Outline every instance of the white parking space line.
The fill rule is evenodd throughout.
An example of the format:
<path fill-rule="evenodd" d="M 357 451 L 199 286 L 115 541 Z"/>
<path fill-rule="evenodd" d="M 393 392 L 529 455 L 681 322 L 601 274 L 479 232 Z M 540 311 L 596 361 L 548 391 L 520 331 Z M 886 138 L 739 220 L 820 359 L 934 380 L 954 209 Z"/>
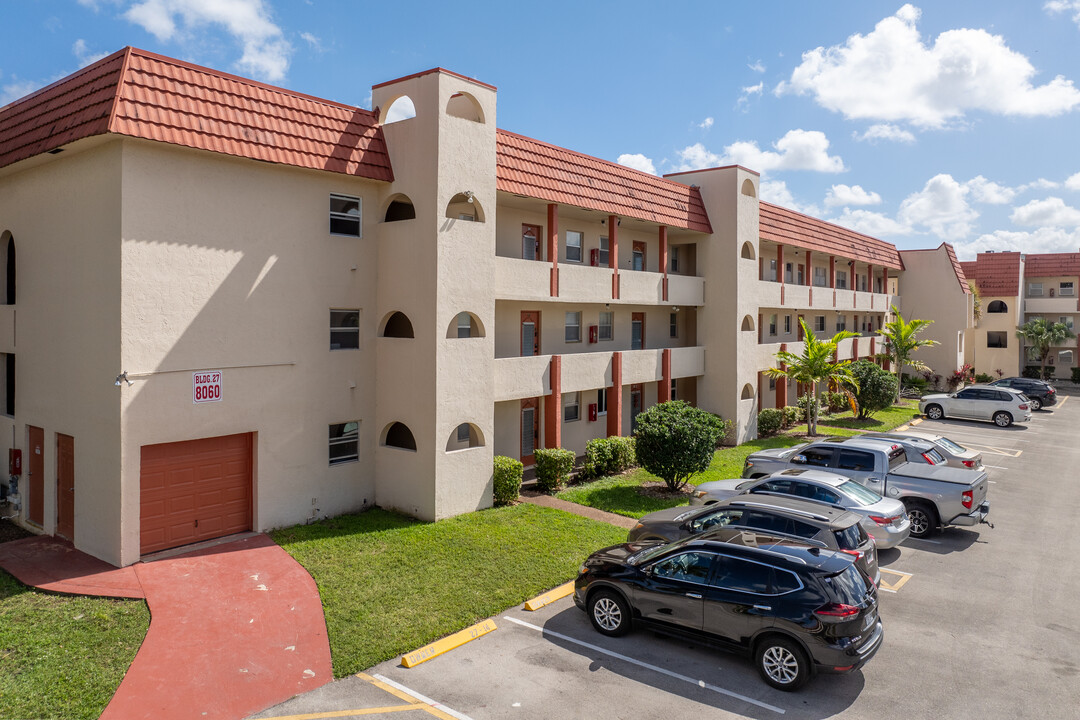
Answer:
<path fill-rule="evenodd" d="M 456 711 L 417 692 L 380 674 L 374 674 L 373 677 L 384 683 L 391 686 L 444 713 L 460 720 L 473 720 L 469 716 Z"/>
<path fill-rule="evenodd" d="M 913 540 L 921 542 L 929 543 L 934 544 L 942 544 L 941 541 L 929 540 L 930 539 L 918 538 L 909 536 L 906 540 Z"/>
<path fill-rule="evenodd" d="M 1006 467 L 1002 466 L 990 465 L 984 464 L 984 467 L 998 469 L 1009 469 Z"/>
<path fill-rule="evenodd" d="M 779 714 L 786 714 L 784 709 L 719 687 L 664 668 L 647 663 L 625 655 L 611 651 L 560 633 L 552 631 L 510 616 L 503 616 L 506 620 L 556 638 L 582 646 L 594 651 L 699 687 L 713 691 Z"/>

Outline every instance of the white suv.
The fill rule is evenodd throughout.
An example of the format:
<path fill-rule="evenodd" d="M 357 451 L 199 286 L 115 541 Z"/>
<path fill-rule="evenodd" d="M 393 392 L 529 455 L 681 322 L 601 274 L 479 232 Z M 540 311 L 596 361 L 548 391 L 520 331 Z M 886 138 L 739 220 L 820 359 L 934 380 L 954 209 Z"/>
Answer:
<path fill-rule="evenodd" d="M 1024 394 L 1011 388 L 980 385 L 972 385 L 950 394 L 941 393 L 924 396 L 919 400 L 919 411 L 934 420 L 946 417 L 990 421 L 1001 427 L 1006 427 L 1015 422 L 1025 422 L 1031 419 L 1030 401 Z"/>

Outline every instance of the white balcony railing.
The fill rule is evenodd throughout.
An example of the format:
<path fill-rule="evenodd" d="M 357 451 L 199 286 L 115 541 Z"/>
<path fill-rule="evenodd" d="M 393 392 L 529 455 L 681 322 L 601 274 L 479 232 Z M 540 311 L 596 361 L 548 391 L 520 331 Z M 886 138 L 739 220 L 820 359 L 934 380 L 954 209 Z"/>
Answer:
<path fill-rule="evenodd" d="M 700 306 L 704 304 L 704 279 L 696 276 L 670 275 L 668 279 L 669 296 L 666 304 L 663 300 L 663 275 L 659 273 L 620 270 L 620 296 L 618 300 L 612 300 L 612 269 L 571 263 L 559 263 L 559 298 L 551 298 L 551 264 L 546 262 L 500 257 L 495 257 L 495 295 L 496 299 L 585 303 Z"/>

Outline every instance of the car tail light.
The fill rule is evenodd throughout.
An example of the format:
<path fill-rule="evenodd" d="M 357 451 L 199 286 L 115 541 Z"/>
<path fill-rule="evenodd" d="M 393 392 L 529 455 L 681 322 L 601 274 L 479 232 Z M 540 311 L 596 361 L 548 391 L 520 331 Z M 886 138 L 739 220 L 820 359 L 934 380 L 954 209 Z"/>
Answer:
<path fill-rule="evenodd" d="M 976 461 L 972 460 L 963 460 L 962 462 L 965 467 L 971 468 L 975 468 L 976 466 Z"/>
<path fill-rule="evenodd" d="M 892 524 L 899 516 L 887 517 L 870 515 L 870 519 L 880 526 L 887 526 Z"/>
<path fill-rule="evenodd" d="M 931 465 L 935 465 L 936 464 L 932 457 L 931 457 L 926 453 L 922 453 L 921 456 L 927 463 Z"/>
<path fill-rule="evenodd" d="M 973 490 L 967 490 L 962 493 L 962 505 L 967 509 L 971 509 L 973 504 Z"/>
<path fill-rule="evenodd" d="M 861 560 L 863 556 L 863 552 L 856 550 L 852 550 L 842 549 L 841 552 L 851 555 L 855 558 L 856 561 Z"/>
<path fill-rule="evenodd" d="M 833 621 L 850 619 L 856 616 L 860 613 L 860 608 L 855 606 L 846 604 L 833 602 L 825 605 L 814 611 L 815 615 L 822 619 Z"/>
<path fill-rule="evenodd" d="M 1028 409 L 1028 405 L 1026 404 L 1022 404 L 1018 406 L 1020 410 L 1026 410 Z"/>

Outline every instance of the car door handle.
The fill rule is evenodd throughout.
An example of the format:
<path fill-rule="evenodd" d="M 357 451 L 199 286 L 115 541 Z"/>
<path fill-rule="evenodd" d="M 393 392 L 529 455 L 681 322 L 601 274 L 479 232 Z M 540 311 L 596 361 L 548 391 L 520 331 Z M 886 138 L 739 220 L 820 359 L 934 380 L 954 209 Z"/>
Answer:
<path fill-rule="evenodd" d="M 771 606 L 755 604 L 753 607 L 755 610 L 770 611 L 772 610 Z"/>
<path fill-rule="evenodd" d="M 685 596 L 691 598 L 696 599 L 700 599 L 702 598 L 702 594 L 698 593 L 685 593 Z"/>

